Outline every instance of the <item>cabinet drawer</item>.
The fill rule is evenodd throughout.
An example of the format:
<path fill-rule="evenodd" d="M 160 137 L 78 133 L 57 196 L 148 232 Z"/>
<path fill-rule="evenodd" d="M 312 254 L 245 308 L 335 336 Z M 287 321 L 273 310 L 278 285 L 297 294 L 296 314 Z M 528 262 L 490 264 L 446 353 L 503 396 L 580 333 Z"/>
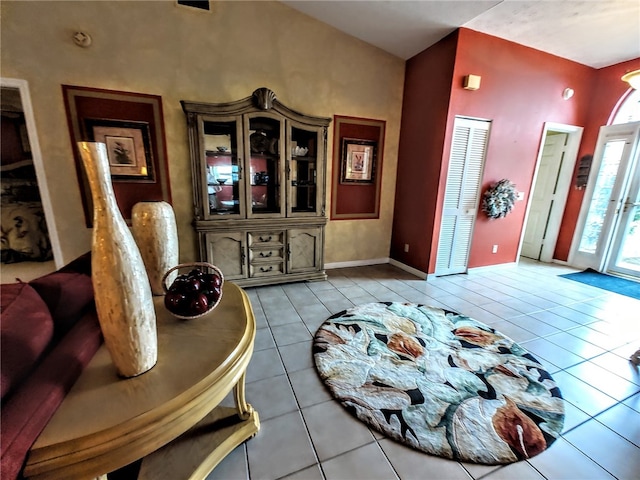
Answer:
<path fill-rule="evenodd" d="M 258 245 L 269 244 L 273 244 L 284 245 L 284 231 L 268 231 L 266 232 L 252 232 L 248 234 L 248 242 L 250 247 Z"/>
<path fill-rule="evenodd" d="M 284 274 L 284 262 L 276 262 L 272 263 L 261 263 L 251 264 L 249 267 L 250 277 L 263 277 L 268 276 L 279 275 Z"/>
<path fill-rule="evenodd" d="M 250 260 L 252 263 L 255 261 L 259 262 L 266 261 L 272 264 L 274 260 L 281 261 L 283 260 L 283 247 L 267 249 L 262 248 L 260 249 L 253 247 L 255 248 L 250 249 L 249 256 L 250 254 Z"/>

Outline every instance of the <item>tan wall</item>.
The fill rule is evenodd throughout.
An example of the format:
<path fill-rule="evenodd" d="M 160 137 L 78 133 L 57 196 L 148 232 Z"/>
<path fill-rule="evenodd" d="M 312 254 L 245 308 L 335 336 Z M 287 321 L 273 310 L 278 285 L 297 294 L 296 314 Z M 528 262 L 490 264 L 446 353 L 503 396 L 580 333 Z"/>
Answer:
<path fill-rule="evenodd" d="M 181 244 L 181 261 L 192 261 L 196 256 L 195 236 L 192 229 L 192 197 L 185 117 L 179 101 L 227 102 L 246 97 L 257 88 L 265 86 L 276 92 L 279 100 L 291 108 L 312 115 L 331 117 L 335 114 L 387 120 L 380 220 L 330 222 L 327 228 L 325 259 L 327 263 L 388 257 L 391 231 L 404 71 L 404 61 L 353 38 L 277 2 L 213 2 L 213 13 L 203 13 L 175 5 L 173 1 L 149 2 L 52 2 L 1 2 L 1 72 L 3 77 L 26 79 L 29 84 L 47 179 L 65 263 L 90 248 L 90 232 L 85 225 L 61 90 L 62 84 L 153 94 L 162 96 L 172 193 Z M 86 49 L 76 46 L 70 37 L 77 30 L 87 31 L 93 38 L 93 45 Z M 333 129 L 331 125 L 329 139 L 329 170 L 332 163 Z"/>

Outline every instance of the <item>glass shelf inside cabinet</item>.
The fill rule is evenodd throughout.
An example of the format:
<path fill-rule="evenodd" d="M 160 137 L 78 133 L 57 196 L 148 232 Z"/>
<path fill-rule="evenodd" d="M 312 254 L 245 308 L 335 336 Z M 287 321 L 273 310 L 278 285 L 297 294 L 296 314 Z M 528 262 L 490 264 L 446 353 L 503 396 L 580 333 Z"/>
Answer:
<path fill-rule="evenodd" d="M 222 215 L 229 214 L 238 214 L 240 210 L 239 167 L 237 153 L 237 130 L 235 121 L 227 122 L 204 122 L 204 135 L 208 201 L 210 214 Z"/>
<path fill-rule="evenodd" d="M 317 173 L 316 166 L 317 156 L 318 135 L 316 131 L 309 131 L 294 127 L 292 129 L 292 139 L 291 146 L 292 150 L 290 174 L 291 188 L 291 207 L 293 212 L 315 212 L 317 207 L 317 190 L 316 192 Z"/>
<path fill-rule="evenodd" d="M 250 133 L 249 140 L 251 154 L 250 159 L 250 172 L 251 206 L 253 214 L 264 213 L 280 214 L 281 210 L 280 185 L 281 158 L 280 153 L 280 121 L 266 117 L 255 117 L 250 119 L 249 124 Z"/>

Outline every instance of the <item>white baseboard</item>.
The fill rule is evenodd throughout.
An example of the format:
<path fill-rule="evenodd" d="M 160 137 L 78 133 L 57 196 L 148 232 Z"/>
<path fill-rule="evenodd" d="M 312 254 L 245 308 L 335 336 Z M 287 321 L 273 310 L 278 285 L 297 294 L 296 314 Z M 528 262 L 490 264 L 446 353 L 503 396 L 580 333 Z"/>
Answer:
<path fill-rule="evenodd" d="M 372 259 L 341 262 L 326 263 L 324 266 L 325 269 L 332 269 L 354 267 L 376 265 L 390 263 L 390 259 L 388 257 L 386 258 Z"/>
<path fill-rule="evenodd" d="M 409 266 L 391 258 L 379 258 L 377 259 L 360 260 L 352 261 L 328 263 L 324 265 L 326 270 L 332 269 L 354 267 L 374 265 L 384 264 L 388 263 L 420 278 L 428 281 L 431 279 L 437 278 L 435 274 L 429 274 Z M 518 266 L 518 262 L 511 262 L 501 264 L 478 267 L 468 269 L 467 274 L 485 273 L 488 272 L 508 268 L 513 268 Z"/>
<path fill-rule="evenodd" d="M 427 279 L 427 273 L 423 272 L 419 270 L 402 263 L 398 261 L 390 258 L 388 263 L 418 277 L 422 279 Z"/>

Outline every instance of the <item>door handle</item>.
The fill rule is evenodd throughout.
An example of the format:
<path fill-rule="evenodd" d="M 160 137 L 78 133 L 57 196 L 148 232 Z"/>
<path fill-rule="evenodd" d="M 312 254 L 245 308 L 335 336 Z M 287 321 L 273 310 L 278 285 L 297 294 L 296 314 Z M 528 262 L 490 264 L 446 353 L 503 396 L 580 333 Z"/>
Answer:
<path fill-rule="evenodd" d="M 623 205 L 623 213 L 626 213 L 629 208 L 636 207 L 640 206 L 640 202 L 631 202 L 628 198 L 627 200 Z"/>

